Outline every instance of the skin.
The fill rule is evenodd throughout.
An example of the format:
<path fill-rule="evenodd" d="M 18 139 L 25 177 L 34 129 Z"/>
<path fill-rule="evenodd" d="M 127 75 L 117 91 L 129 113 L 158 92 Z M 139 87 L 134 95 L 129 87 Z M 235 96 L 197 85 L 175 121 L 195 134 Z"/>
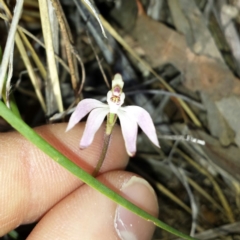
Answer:
<path fill-rule="evenodd" d="M 20 225 L 39 221 L 35 228 L 29 236 L 28 239 L 114 239 L 120 239 L 114 226 L 115 213 L 118 205 L 83 183 L 77 178 L 56 163 L 16 132 L 0 133 L 0 149 L 1 153 L 0 164 L 0 181 L 1 185 L 0 198 L 0 237 Z M 158 208 L 155 195 L 143 190 L 142 195 L 125 193 L 120 190 L 135 174 L 123 171 L 128 162 L 128 158 L 125 147 L 120 128 L 116 126 L 114 129 L 107 155 L 105 161 L 97 178 L 102 182 L 149 212 L 157 216 Z M 92 172 L 100 154 L 102 145 L 102 137 L 104 133 L 104 125 L 98 131 L 91 146 L 84 150 L 79 150 L 79 142 L 84 129 L 84 123 L 80 123 L 70 131 L 65 134 L 66 124 L 56 124 L 39 127 L 35 130 L 61 152 L 88 172 Z M 151 239 L 155 227 L 151 223 L 134 216 L 132 223 L 136 222 L 139 224 L 134 225 L 136 231 L 141 233 L 141 237 L 137 239 Z"/>

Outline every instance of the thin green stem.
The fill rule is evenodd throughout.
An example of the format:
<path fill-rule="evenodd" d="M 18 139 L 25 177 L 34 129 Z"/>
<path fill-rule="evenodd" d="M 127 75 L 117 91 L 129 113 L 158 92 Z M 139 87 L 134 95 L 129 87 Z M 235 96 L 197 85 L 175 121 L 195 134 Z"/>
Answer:
<path fill-rule="evenodd" d="M 93 176 L 95 177 L 98 173 L 105 159 L 109 144 L 111 136 L 111 134 L 109 135 L 105 134 L 104 136 L 104 140 L 103 147 L 99 160 L 95 169 L 92 175 Z"/>
<path fill-rule="evenodd" d="M 109 113 L 107 116 L 106 131 L 105 130 L 106 134 L 107 135 L 111 135 L 112 131 L 113 128 L 117 119 L 117 115 L 113 113 Z"/>
<path fill-rule="evenodd" d="M 117 117 L 117 115 L 112 113 L 109 113 L 107 116 L 106 130 L 105 131 L 104 139 L 102 151 L 100 156 L 96 167 L 92 175 L 95 177 L 98 173 L 99 172 L 102 165 L 106 157 L 107 152 L 109 145 L 110 140 L 113 128 L 115 124 Z"/>
<path fill-rule="evenodd" d="M 8 109 L 2 101 L 0 101 L 0 115 L 14 128 L 19 132 L 27 139 L 40 149 L 55 161 L 76 176 L 84 182 L 90 186 L 106 196 L 111 199 L 118 204 L 122 206 L 143 218 L 154 223 L 157 226 L 183 239 L 192 240 L 196 239 L 180 232 L 159 220 L 127 200 L 112 190 L 107 187 L 92 176 L 80 168 L 76 165 L 54 148 L 41 137 L 12 112 Z"/>

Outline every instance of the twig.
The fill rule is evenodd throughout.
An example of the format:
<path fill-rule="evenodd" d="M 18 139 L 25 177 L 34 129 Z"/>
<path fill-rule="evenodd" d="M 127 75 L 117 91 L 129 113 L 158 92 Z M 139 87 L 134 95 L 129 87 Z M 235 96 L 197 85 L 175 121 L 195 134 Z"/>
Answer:
<path fill-rule="evenodd" d="M 9 108 L 10 108 L 10 98 L 11 84 L 11 80 L 13 72 L 13 63 L 14 47 L 14 42 L 13 42 L 10 56 L 9 60 L 9 64 L 7 77 L 6 86 L 6 103 Z"/>
<path fill-rule="evenodd" d="M 170 168 L 183 185 L 185 188 L 188 194 L 191 206 L 192 214 L 192 225 L 191 229 L 190 236 L 194 236 L 197 224 L 196 223 L 197 218 L 198 214 L 198 210 L 196 202 L 190 187 L 189 186 L 187 179 L 186 179 L 184 171 L 182 169 L 178 168 L 173 164 L 171 160 L 174 153 L 179 143 L 179 140 L 177 140 L 173 145 L 169 154 L 167 158 L 167 163 L 169 164 Z M 182 131 L 186 132 L 187 129 L 186 128 Z"/>
<path fill-rule="evenodd" d="M 182 99 L 197 107 L 202 110 L 206 111 L 206 109 L 203 104 L 199 103 L 188 97 L 181 94 L 171 92 L 163 90 L 136 90 L 134 91 L 126 91 L 125 94 L 128 95 L 134 95 L 139 92 L 139 93 L 156 94 L 160 94 L 174 97 Z M 136 85 L 135 88 L 137 88 Z"/>
<path fill-rule="evenodd" d="M 76 77 L 74 65 L 72 56 L 71 51 L 71 45 L 73 42 L 73 37 L 72 37 L 70 29 L 68 25 L 59 0 L 51 0 L 53 6 L 55 10 L 56 15 L 58 20 L 65 45 L 66 53 L 69 67 L 70 71 L 72 86 L 76 94 L 77 92 L 77 84 L 79 81 Z"/>
<path fill-rule="evenodd" d="M 75 92 L 76 96 L 80 94 L 82 90 L 85 79 L 86 73 L 85 75 L 85 70 L 83 62 L 80 56 L 77 51 L 73 45 L 73 38 L 71 34 L 71 32 L 66 19 L 60 3 L 59 0 L 51 0 L 52 3 L 56 11 L 56 13 L 65 44 L 66 44 L 66 51 L 69 67 L 70 72 L 71 76 L 72 86 Z M 81 67 L 82 75 L 82 77 L 80 87 L 78 91 L 77 90 L 77 84 L 79 80 L 76 73 L 74 72 L 76 71 L 71 53 L 76 57 Z"/>
<path fill-rule="evenodd" d="M 49 75 L 53 89 L 53 90 L 56 100 L 59 112 L 63 112 L 63 105 L 61 95 L 59 80 L 58 74 L 57 67 L 54 55 L 53 43 L 52 34 L 49 16 L 48 9 L 48 5 L 47 0 L 39 0 L 39 6 L 41 17 L 41 21 L 43 28 L 42 27 L 46 50 L 47 59 L 49 70 Z"/>
<path fill-rule="evenodd" d="M 88 31 L 87 32 L 89 43 L 94 53 L 95 57 L 97 61 L 101 72 L 105 82 L 108 88 L 110 89 L 110 86 L 107 79 L 106 75 L 104 71 L 100 60 L 95 49 L 93 45 L 90 37 Z"/>
<path fill-rule="evenodd" d="M 77 93 L 79 96 L 83 88 L 84 82 L 85 84 L 86 74 L 84 64 L 80 56 L 75 47 L 71 45 L 70 51 L 71 49 L 72 54 L 74 54 L 79 63 L 81 67 L 82 74 L 82 78 L 80 86 L 78 91 Z"/>
<path fill-rule="evenodd" d="M 102 31 L 103 36 L 106 38 L 107 38 L 104 28 L 100 19 L 99 15 L 96 10 L 93 6 L 91 2 L 88 0 L 82 0 L 85 5 L 89 8 L 90 8 L 98 22 Z"/>
<path fill-rule="evenodd" d="M 32 65 L 29 59 L 25 48 L 22 42 L 18 33 L 16 35 L 16 43 L 23 60 L 26 67 L 31 80 L 35 90 L 37 96 L 44 112 L 46 112 L 46 107 L 43 96 L 42 95 L 39 84 L 37 80 L 37 78 L 32 66 Z"/>
<path fill-rule="evenodd" d="M 226 198 L 222 192 L 221 188 L 219 186 L 215 180 L 209 172 L 197 163 L 186 154 L 182 151 L 180 149 L 176 149 L 176 152 L 181 155 L 184 159 L 201 173 L 206 176 L 207 176 L 211 183 L 212 183 L 213 187 L 217 194 L 225 211 L 226 215 L 231 223 L 235 222 L 234 216 Z"/>
<path fill-rule="evenodd" d="M 46 111 L 46 107 L 41 91 L 40 92 L 40 87 L 33 69 L 32 65 L 30 61 L 27 53 L 19 35 L 18 32 L 16 32 L 15 39 L 16 44 L 22 57 L 24 63 L 28 72 L 29 76 L 34 88 L 39 101 L 42 108 L 45 113 Z M 12 16 L 10 11 L 7 6 L 3 0 L 0 0 L 1 3 L 7 15 L 8 20 L 9 19 L 12 19 Z"/>
<path fill-rule="evenodd" d="M 6 44 L 2 60 L 0 67 L 0 100 L 2 97 L 2 92 L 4 84 L 5 77 L 7 70 L 11 53 L 13 51 L 14 47 L 13 48 L 14 42 L 14 40 L 17 29 L 17 27 L 21 14 L 24 0 L 18 0 L 16 3 L 15 9 L 14 10 L 14 14 L 12 19 L 12 23 L 10 28 Z M 3 6 L 5 10 L 9 16 L 10 18 L 10 12 L 7 8 L 3 1 L 4 0 L 1 0 Z"/>
<path fill-rule="evenodd" d="M 20 26 L 18 26 L 19 29 L 34 40 L 35 41 L 42 47 L 45 49 L 46 49 L 45 44 L 42 42 L 31 33 L 27 30 L 24 28 Z M 60 58 L 55 52 L 55 57 L 58 62 L 64 67 L 66 71 L 70 73 L 69 67 L 67 65 L 62 58 Z"/>

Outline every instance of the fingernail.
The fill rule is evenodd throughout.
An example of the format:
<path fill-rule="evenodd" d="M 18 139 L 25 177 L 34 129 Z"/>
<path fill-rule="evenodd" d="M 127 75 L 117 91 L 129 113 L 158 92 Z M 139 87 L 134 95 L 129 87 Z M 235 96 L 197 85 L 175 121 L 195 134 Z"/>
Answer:
<path fill-rule="evenodd" d="M 151 239 L 152 235 L 154 231 L 155 227 L 152 223 L 145 220 L 141 218 L 135 214 L 124 208 L 119 205 L 116 210 L 115 217 L 115 228 L 121 240 L 146 240 Z M 158 212 L 158 205 L 156 196 L 152 188 L 147 181 L 139 177 L 133 176 L 128 182 L 124 183 L 121 189 L 122 195 L 123 196 L 130 201 L 144 210 L 148 212 L 153 215 L 157 216 Z"/>

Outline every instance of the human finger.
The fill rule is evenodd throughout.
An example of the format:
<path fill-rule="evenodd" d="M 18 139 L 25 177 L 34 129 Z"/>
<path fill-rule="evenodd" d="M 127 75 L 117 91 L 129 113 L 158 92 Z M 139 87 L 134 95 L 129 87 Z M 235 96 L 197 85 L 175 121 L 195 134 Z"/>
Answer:
<path fill-rule="evenodd" d="M 80 180 L 56 163 L 40 150 L 28 141 L 17 132 L 0 133 L 0 150 L 1 154 L 0 169 L 0 180 L 1 184 L 0 199 L 0 237 L 19 225 L 25 223 L 29 223 L 37 220 L 56 203 L 82 184 Z M 104 131 L 104 127 L 100 128 L 95 137 L 93 144 L 88 148 L 82 151 L 79 148 L 79 141 L 85 125 L 81 123 L 71 131 L 65 134 L 66 124 L 59 124 L 43 126 L 35 129 L 42 136 L 51 144 L 66 156 L 80 166 L 89 172 L 92 172 L 100 154 L 102 146 L 102 142 Z M 126 166 L 128 159 L 121 134 L 120 127 L 115 127 L 112 138 L 104 164 L 102 168 L 102 172 L 114 169 L 121 169 Z"/>
<path fill-rule="evenodd" d="M 36 226 L 30 235 L 27 240 L 62 239 L 89 239 L 110 240 L 114 239 L 131 240 L 146 240 L 151 239 L 155 226 L 150 222 L 145 220 L 125 209 L 95 190 L 88 186 L 84 185 L 73 192 L 51 209 L 40 221 Z M 131 173 L 121 171 L 107 172 L 97 178 L 112 189 L 154 216 L 158 216 L 158 207 L 156 195 L 150 185 L 143 179 Z"/>

